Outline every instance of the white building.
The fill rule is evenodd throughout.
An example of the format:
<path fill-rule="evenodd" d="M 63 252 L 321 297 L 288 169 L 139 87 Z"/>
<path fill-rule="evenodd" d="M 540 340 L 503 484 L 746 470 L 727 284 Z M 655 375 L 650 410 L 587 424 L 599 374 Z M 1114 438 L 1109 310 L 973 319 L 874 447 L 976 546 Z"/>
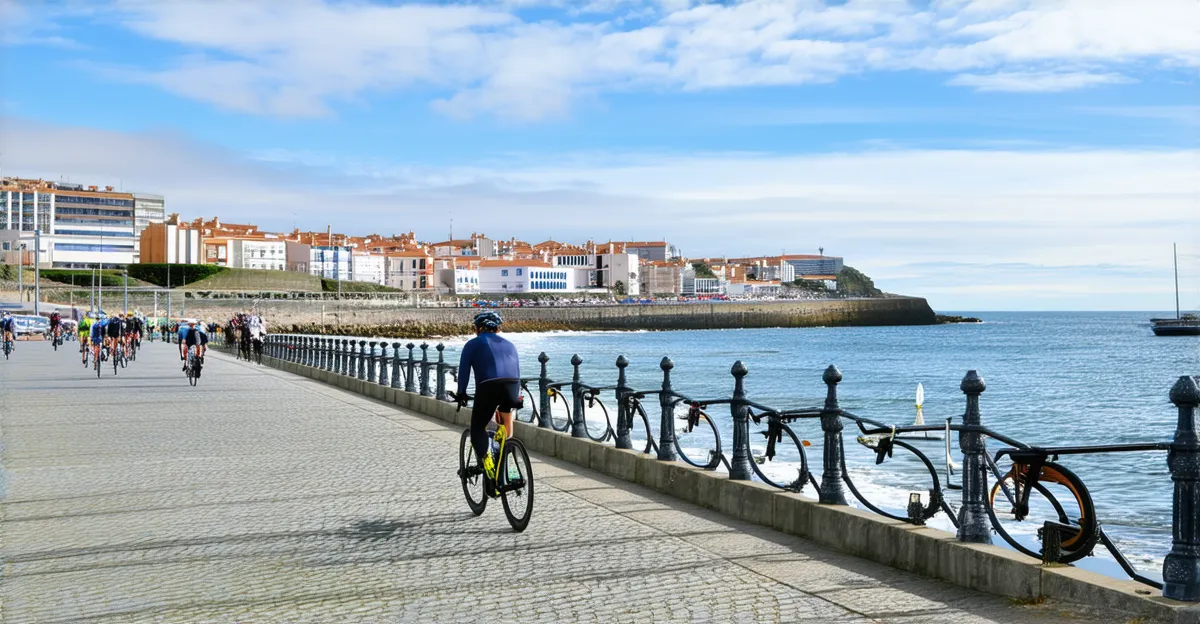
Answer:
<path fill-rule="evenodd" d="M 32 250 L 35 230 L 41 232 L 42 243 L 38 259 L 39 264 L 66 268 L 111 267 L 133 263 L 138 255 L 138 232 L 135 228 L 135 199 L 133 194 L 114 191 L 112 187 L 99 187 L 12 178 L 0 179 L 0 229 L 18 233 L 17 239 L 25 241 L 26 248 Z"/>
<path fill-rule="evenodd" d="M 283 240 L 230 238 L 228 242 L 228 250 L 229 266 L 236 268 L 271 270 L 286 270 L 287 266 L 286 257 L 286 244 Z"/>
<path fill-rule="evenodd" d="M 367 282 L 382 285 L 386 284 L 386 258 L 382 255 L 371 254 L 364 252 L 353 252 L 351 262 L 351 280 L 361 282 Z"/>
<path fill-rule="evenodd" d="M 569 293 L 575 290 L 574 271 L 553 266 L 549 263 L 532 260 L 486 260 L 479 263 L 479 289 L 481 294 L 524 294 L 547 293 Z"/>
<path fill-rule="evenodd" d="M 695 296 L 718 295 L 726 294 L 725 291 L 726 283 L 721 278 L 703 278 L 695 277 L 693 280 L 693 293 Z"/>
<path fill-rule="evenodd" d="M 431 288 L 432 260 L 424 251 L 416 250 L 390 252 L 386 254 L 386 286 L 407 290 L 423 290 Z"/>
<path fill-rule="evenodd" d="M 306 273 L 329 279 L 349 281 L 352 275 L 352 261 L 353 249 L 348 246 L 335 246 L 313 245 L 285 240 L 287 270 Z"/>
<path fill-rule="evenodd" d="M 609 253 L 607 254 L 598 254 L 596 266 L 597 279 L 603 287 L 618 290 L 623 289 L 625 294 L 637 297 L 640 293 L 640 279 L 639 256 L 634 253 Z"/>

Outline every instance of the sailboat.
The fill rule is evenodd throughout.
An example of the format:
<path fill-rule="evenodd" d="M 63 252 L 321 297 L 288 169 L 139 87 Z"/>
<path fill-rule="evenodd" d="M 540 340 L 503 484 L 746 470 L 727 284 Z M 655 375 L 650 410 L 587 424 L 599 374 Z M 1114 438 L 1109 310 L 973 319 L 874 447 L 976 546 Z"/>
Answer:
<path fill-rule="evenodd" d="M 1200 317 L 1195 314 L 1180 314 L 1179 299 L 1177 248 L 1173 245 L 1175 277 L 1176 319 L 1151 319 L 1152 330 L 1156 336 L 1200 336 Z"/>

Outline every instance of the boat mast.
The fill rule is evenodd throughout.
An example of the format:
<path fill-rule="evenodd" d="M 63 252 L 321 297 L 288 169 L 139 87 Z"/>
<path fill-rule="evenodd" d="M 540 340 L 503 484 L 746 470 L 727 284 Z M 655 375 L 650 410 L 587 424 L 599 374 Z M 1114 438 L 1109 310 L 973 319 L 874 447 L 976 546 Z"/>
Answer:
<path fill-rule="evenodd" d="M 1175 276 L 1175 293 L 1176 303 L 1177 319 L 1181 318 L 1180 313 L 1179 295 L 1178 274 L 1177 248 L 1177 244 L 1173 243 L 1174 270 Z"/>

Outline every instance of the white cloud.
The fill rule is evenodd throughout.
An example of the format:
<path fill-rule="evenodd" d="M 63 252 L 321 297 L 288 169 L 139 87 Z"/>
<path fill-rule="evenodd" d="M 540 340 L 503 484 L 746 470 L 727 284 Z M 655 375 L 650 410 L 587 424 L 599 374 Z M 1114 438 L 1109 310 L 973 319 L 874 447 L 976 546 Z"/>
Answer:
<path fill-rule="evenodd" d="M 387 233 L 414 230 L 424 238 L 444 237 L 451 214 L 457 227 L 503 237 L 573 240 L 666 237 L 694 256 L 806 251 L 822 246 L 872 275 L 886 289 L 930 296 L 941 309 L 1013 308 L 1065 283 L 1058 298 L 1040 301 L 1039 307 L 1171 308 L 1170 244 L 1179 241 L 1185 306 L 1200 306 L 1200 221 L 1196 218 L 1200 179 L 1195 174 L 1200 155 L 1196 150 L 1076 150 L 1068 151 L 906 150 L 785 156 L 723 153 L 702 155 L 589 153 L 533 157 L 519 154 L 457 167 L 433 167 L 378 161 L 349 162 L 331 155 L 274 151 L 245 155 L 161 133 L 128 134 L 50 125 L 0 116 L 0 152 L 5 153 L 5 174 L 51 177 L 165 194 L 169 210 L 188 217 L 220 215 L 278 230 L 290 229 L 294 219 L 304 228 Z"/>
<path fill-rule="evenodd" d="M 436 108 L 459 117 L 484 114 L 528 120 L 565 115 L 578 98 L 615 90 L 697 90 L 829 82 L 847 75 L 871 71 L 913 70 L 962 73 L 951 83 L 976 86 L 984 83 L 1037 90 L 1074 88 L 1114 82 L 1119 75 L 1150 67 L 1200 67 L 1200 15 L 1193 0 L 989 0 L 918 2 L 855 0 L 829 5 L 817 0 L 748 0 L 726 3 L 596 1 L 586 4 L 513 0 L 456 5 L 385 5 L 321 0 L 208 2 L 132 0 L 115 4 L 101 21 L 114 21 L 145 37 L 178 44 L 183 52 L 161 66 L 107 67 L 109 76 L 158 86 L 181 95 L 242 112 L 297 116 L 327 114 L 333 104 L 384 91 L 432 87 Z M 526 9 L 537 7 L 536 20 Z"/>
<path fill-rule="evenodd" d="M 1111 73 L 1067 72 L 1000 72 L 992 74 L 960 74 L 947 82 L 951 85 L 971 87 L 980 92 L 1054 92 L 1072 90 L 1106 84 L 1119 84 L 1133 82 L 1131 78 Z"/>

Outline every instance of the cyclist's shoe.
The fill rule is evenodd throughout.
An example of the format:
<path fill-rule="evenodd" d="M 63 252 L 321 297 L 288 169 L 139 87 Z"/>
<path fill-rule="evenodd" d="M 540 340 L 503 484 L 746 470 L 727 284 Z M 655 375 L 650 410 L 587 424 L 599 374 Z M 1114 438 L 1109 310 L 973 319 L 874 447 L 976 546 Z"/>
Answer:
<path fill-rule="evenodd" d="M 485 475 L 490 478 L 497 473 L 494 460 L 491 453 L 489 453 L 484 457 L 483 464 Z"/>

